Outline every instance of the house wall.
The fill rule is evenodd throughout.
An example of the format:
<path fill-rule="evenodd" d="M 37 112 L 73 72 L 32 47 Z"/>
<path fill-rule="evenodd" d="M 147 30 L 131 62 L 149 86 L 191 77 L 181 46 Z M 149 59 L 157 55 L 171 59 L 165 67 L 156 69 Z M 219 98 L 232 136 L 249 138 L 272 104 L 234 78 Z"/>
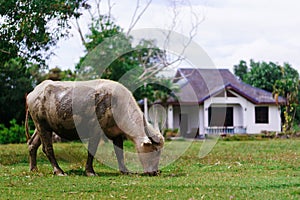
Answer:
<path fill-rule="evenodd" d="M 238 126 L 243 127 L 244 125 L 243 121 L 244 123 L 244 120 L 243 109 L 241 105 L 237 104 L 236 105 L 232 105 L 234 114 L 234 126 Z"/>
<path fill-rule="evenodd" d="M 262 131 L 271 131 L 280 132 L 281 130 L 281 123 L 280 110 L 278 106 L 274 105 L 258 105 L 260 106 L 268 106 L 269 108 L 269 123 L 267 124 L 256 124 L 255 121 L 255 108 L 257 105 L 255 105 L 249 102 L 247 106 L 247 133 L 252 134 L 260 133 Z"/>
<path fill-rule="evenodd" d="M 201 116 L 199 115 L 200 111 L 200 107 L 196 105 L 194 106 L 174 106 L 172 107 L 173 113 L 173 119 L 168 119 L 168 129 L 169 128 L 173 129 L 180 128 L 180 114 L 186 114 L 188 117 L 188 128 L 187 132 L 191 132 L 193 128 L 194 129 L 198 129 L 199 127 L 199 121 L 201 125 L 201 122 L 199 118 Z M 172 126 L 169 122 L 172 122 L 173 120 L 173 122 Z M 171 114 L 169 114 L 168 117 L 171 117 Z M 170 107 L 167 109 L 170 110 Z M 202 105 L 202 109 L 203 111 L 203 107 Z M 203 122 L 203 118 L 202 116 L 202 120 Z M 202 123 L 202 127 L 204 127 L 203 125 Z"/>
<path fill-rule="evenodd" d="M 221 106 L 219 107 L 229 106 L 233 107 L 234 126 L 248 127 L 247 126 L 247 117 L 245 109 L 246 111 L 247 109 L 248 101 L 242 97 L 232 91 L 230 92 L 236 95 L 236 97 L 213 97 L 209 99 L 204 102 L 204 125 L 207 129 L 209 120 L 208 119 L 208 110 L 210 106 Z"/>
<path fill-rule="evenodd" d="M 236 97 L 213 97 L 209 99 L 204 102 L 204 126 L 208 128 L 208 109 L 211 105 L 216 106 L 223 106 L 225 105 L 234 107 L 234 126 L 241 126 L 246 128 L 247 133 L 252 134 L 256 134 L 262 131 L 270 131 L 281 132 L 281 116 L 279 107 L 275 105 L 256 105 L 248 101 L 244 98 L 237 94 L 232 91 L 230 92 L 236 95 Z M 269 106 L 269 124 L 255 124 L 255 106 Z"/>
<path fill-rule="evenodd" d="M 238 126 L 246 128 L 246 132 L 250 134 L 256 134 L 266 130 L 269 131 L 281 132 L 281 123 L 280 110 L 278 106 L 274 105 L 258 105 L 261 106 L 269 106 L 269 124 L 255 124 L 255 107 L 258 106 L 248 101 L 244 98 L 235 93 L 231 91 L 233 93 L 237 96 L 235 97 L 213 97 L 205 101 L 203 105 L 197 106 L 168 106 L 168 128 L 174 129 L 176 128 L 180 128 L 180 113 L 188 115 L 188 132 L 191 132 L 192 129 L 199 128 L 199 133 L 204 135 L 205 130 L 208 126 L 208 108 L 211 106 L 232 106 L 234 114 L 234 126 Z"/>

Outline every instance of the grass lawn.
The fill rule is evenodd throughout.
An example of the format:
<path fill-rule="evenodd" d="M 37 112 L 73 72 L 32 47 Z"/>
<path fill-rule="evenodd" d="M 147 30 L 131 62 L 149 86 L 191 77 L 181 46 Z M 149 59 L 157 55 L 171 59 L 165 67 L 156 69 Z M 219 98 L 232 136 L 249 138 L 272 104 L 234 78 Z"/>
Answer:
<path fill-rule="evenodd" d="M 162 169 L 162 173 L 156 177 L 151 177 L 139 175 L 121 175 L 116 171 L 96 161 L 94 165 L 99 177 L 85 177 L 84 172 L 84 167 L 86 156 L 86 149 L 79 143 L 65 143 L 55 144 L 55 151 L 60 165 L 69 176 L 63 177 L 53 176 L 50 164 L 40 149 L 38 155 L 39 172 L 29 173 L 27 146 L 23 144 L 11 145 L 0 145 L 0 199 L 184 199 L 292 199 L 300 199 L 300 139 L 296 140 L 274 140 L 252 141 L 219 141 L 210 154 L 201 159 L 197 156 L 202 142 L 194 142 L 190 147 L 180 158 L 170 165 Z"/>

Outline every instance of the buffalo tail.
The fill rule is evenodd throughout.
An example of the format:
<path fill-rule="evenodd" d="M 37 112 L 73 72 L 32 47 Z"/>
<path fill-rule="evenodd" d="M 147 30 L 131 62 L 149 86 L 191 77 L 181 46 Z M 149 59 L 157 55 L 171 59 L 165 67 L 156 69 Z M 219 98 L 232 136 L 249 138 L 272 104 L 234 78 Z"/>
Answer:
<path fill-rule="evenodd" d="M 26 101 L 25 105 L 26 103 L 25 108 L 25 114 L 26 112 L 25 119 L 25 127 L 26 141 L 28 142 L 30 138 L 29 127 L 28 123 L 29 111 L 27 101 L 27 94 L 25 94 L 25 103 Z"/>

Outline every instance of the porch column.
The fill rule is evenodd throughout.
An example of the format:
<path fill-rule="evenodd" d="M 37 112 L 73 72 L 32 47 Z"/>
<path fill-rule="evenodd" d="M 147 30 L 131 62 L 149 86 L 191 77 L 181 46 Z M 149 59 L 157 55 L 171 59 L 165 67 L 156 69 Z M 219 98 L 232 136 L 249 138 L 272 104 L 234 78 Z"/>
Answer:
<path fill-rule="evenodd" d="M 201 105 L 199 107 L 199 134 L 201 135 L 205 134 L 205 122 L 204 118 L 205 120 L 205 114 L 204 107 L 205 106 Z"/>
<path fill-rule="evenodd" d="M 167 119 L 168 119 L 167 124 L 168 122 L 167 127 L 170 129 L 174 129 L 173 113 L 173 106 L 172 105 L 168 105 L 168 109 L 167 114 L 168 112 Z"/>
<path fill-rule="evenodd" d="M 212 102 L 205 101 L 203 106 L 204 112 L 204 132 L 206 135 L 207 131 L 206 133 L 205 128 L 208 128 L 209 124 L 208 113 L 208 108 L 210 107 L 211 103 Z"/>

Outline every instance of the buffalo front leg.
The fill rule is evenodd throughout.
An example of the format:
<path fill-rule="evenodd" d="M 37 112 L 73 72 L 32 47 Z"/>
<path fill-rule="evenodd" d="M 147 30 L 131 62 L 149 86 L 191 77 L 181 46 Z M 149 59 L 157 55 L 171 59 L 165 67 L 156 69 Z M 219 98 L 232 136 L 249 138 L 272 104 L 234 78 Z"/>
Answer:
<path fill-rule="evenodd" d="M 117 159 L 119 167 L 120 172 L 123 174 L 128 174 L 129 172 L 125 165 L 124 160 L 123 142 L 124 141 L 123 136 L 119 136 L 113 139 L 114 149 Z"/>
<path fill-rule="evenodd" d="M 87 176 L 96 176 L 96 174 L 93 168 L 93 160 L 97 150 L 99 144 L 100 138 L 101 135 L 99 134 L 92 137 L 89 139 L 88 148 L 88 157 L 87 159 L 85 171 Z"/>
<path fill-rule="evenodd" d="M 38 170 L 36 160 L 37 155 L 37 151 L 40 145 L 41 145 L 41 141 L 39 137 L 37 129 L 35 129 L 34 133 L 28 142 L 29 157 L 30 165 L 30 171 L 36 171 Z"/>
<path fill-rule="evenodd" d="M 65 174 L 61 168 L 59 166 L 56 160 L 54 153 L 52 141 L 52 131 L 41 131 L 40 137 L 43 147 L 43 152 L 45 153 L 53 168 L 53 173 L 56 175 L 60 176 L 64 176 Z"/>

